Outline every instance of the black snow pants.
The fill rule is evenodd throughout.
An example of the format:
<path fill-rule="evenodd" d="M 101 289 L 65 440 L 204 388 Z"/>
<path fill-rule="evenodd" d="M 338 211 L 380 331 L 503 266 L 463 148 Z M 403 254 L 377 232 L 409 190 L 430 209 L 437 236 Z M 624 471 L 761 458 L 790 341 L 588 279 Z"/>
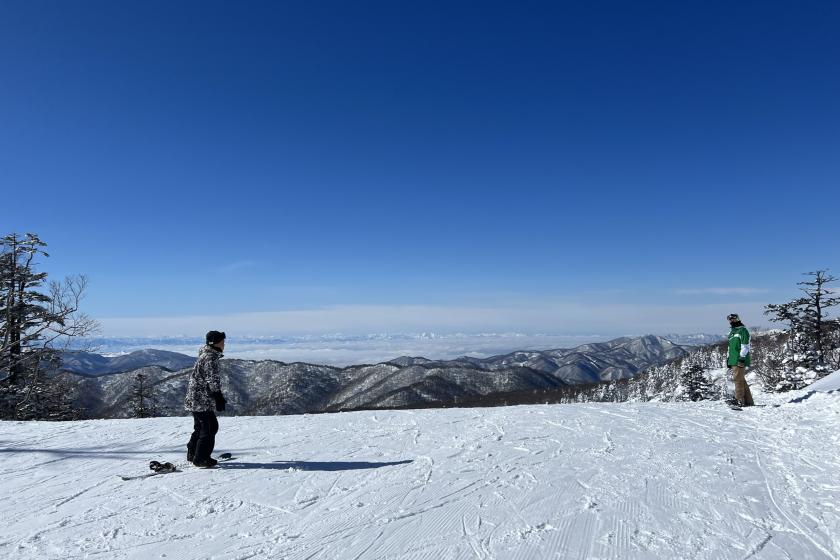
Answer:
<path fill-rule="evenodd" d="M 215 445 L 215 436 L 219 429 L 218 419 L 213 411 L 206 411 L 204 412 L 193 412 L 194 424 L 194 430 L 188 444 L 188 454 L 193 456 L 192 462 L 204 461 L 210 457 Z"/>

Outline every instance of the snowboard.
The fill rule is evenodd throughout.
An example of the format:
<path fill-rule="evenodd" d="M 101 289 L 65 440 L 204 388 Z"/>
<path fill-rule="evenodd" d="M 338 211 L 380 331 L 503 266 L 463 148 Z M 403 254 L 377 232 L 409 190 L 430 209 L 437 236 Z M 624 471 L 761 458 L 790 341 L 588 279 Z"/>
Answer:
<path fill-rule="evenodd" d="M 169 462 L 161 463 L 157 461 L 150 461 L 150 468 L 154 472 L 142 475 L 132 476 L 119 475 L 122 480 L 132 480 L 149 478 L 149 477 L 179 472 L 176 466 Z"/>
<path fill-rule="evenodd" d="M 728 407 L 732 410 L 738 411 L 742 411 L 743 407 L 739 405 L 731 403 L 726 403 Z M 761 404 L 758 405 L 748 405 L 750 406 L 747 408 L 764 407 L 767 405 Z"/>
<path fill-rule="evenodd" d="M 171 463 L 161 463 L 157 461 L 150 462 L 150 467 L 154 472 L 141 475 L 132 476 L 122 475 L 117 475 L 124 481 L 144 479 L 156 476 L 178 472 L 183 472 Z M 224 453 L 215 458 L 219 463 L 237 459 L 230 453 Z"/>

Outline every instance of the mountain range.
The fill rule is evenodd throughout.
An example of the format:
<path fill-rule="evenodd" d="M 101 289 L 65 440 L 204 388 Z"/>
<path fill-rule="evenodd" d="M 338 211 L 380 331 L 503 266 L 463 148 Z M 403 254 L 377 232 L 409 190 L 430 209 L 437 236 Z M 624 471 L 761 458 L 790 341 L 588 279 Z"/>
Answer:
<path fill-rule="evenodd" d="M 543 390 L 633 378 L 647 368 L 688 355 L 690 349 L 660 337 L 650 335 L 641 337 L 625 337 L 602 343 L 587 344 L 573 348 L 542 351 L 523 351 L 485 358 L 464 357 L 453 360 L 432 360 L 420 357 L 403 357 L 377 364 L 340 367 L 304 363 L 222 359 L 221 364 L 223 390 L 228 401 L 226 415 L 273 415 L 344 411 L 364 409 L 392 409 L 489 403 L 504 395 L 520 395 Z M 152 395 L 157 416 L 184 415 L 182 404 L 189 372 L 195 358 L 165 351 L 143 350 L 113 359 L 86 353 L 73 353 L 64 360 L 63 375 L 75 388 L 75 403 L 90 418 L 133 417 L 138 375 L 142 375 L 145 391 Z"/>
<path fill-rule="evenodd" d="M 148 366 L 158 366 L 164 369 L 175 371 L 191 367 L 196 359 L 180 353 L 154 349 L 143 349 L 126 354 L 112 357 L 103 356 L 95 353 L 79 351 L 71 351 L 62 353 L 62 370 L 80 375 L 93 377 L 131 371 Z"/>

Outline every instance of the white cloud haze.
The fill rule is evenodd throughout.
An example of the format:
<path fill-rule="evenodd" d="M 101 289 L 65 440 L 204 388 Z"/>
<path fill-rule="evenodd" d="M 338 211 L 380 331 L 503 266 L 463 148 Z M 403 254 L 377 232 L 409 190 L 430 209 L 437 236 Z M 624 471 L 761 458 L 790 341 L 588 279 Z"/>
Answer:
<path fill-rule="evenodd" d="M 721 288 L 682 289 L 678 289 L 675 293 L 682 295 L 734 295 L 745 296 L 769 293 L 770 289 L 742 287 L 732 287 L 728 288 L 725 287 Z"/>
<path fill-rule="evenodd" d="M 309 309 L 267 312 L 173 317 L 143 317 L 99 318 L 105 336 L 195 336 L 213 328 L 244 336 L 275 336 L 330 333 L 362 334 L 378 332 L 459 332 L 470 333 L 493 332 L 560 333 L 576 334 L 593 333 L 606 336 L 627 334 L 719 332 L 727 328 L 725 316 L 730 313 L 739 313 L 748 325 L 766 325 L 762 304 L 757 302 L 738 302 L 698 305 L 589 304 L 553 301 L 506 306 L 362 305 L 341 305 Z"/>

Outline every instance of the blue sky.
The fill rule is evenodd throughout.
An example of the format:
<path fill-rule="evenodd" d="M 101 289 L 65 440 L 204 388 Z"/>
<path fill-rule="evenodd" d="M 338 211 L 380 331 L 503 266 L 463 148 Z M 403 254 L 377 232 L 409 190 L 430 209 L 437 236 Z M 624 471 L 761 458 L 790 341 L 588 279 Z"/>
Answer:
<path fill-rule="evenodd" d="M 41 267 L 55 277 L 82 272 L 91 278 L 85 310 L 103 321 L 106 335 L 189 334 L 215 328 L 276 335 L 302 332 L 428 330 L 628 333 L 721 330 L 719 316 L 733 310 L 758 318 L 762 304 L 792 298 L 802 272 L 827 267 L 839 274 L 837 204 L 840 200 L 840 37 L 840 3 L 592 2 L 32 2 L 0 4 L 0 183 L 3 199 L 27 193 L 1 221 L 4 232 L 37 231 L 53 253 Z"/>

